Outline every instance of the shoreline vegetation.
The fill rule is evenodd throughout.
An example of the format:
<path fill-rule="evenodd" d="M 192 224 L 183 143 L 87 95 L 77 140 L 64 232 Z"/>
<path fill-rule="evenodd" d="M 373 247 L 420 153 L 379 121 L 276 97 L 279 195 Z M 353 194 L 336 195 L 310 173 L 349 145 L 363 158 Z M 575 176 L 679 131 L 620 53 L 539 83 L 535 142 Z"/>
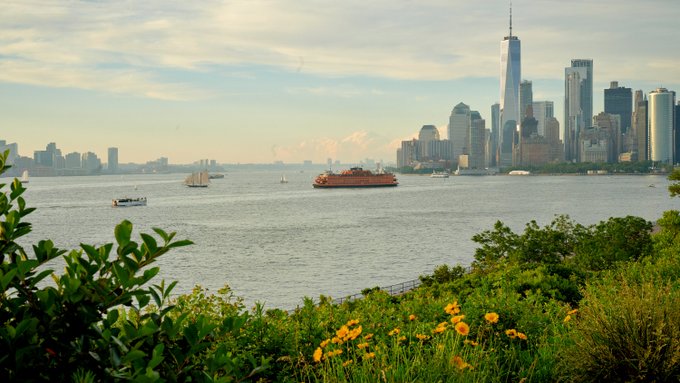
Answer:
<path fill-rule="evenodd" d="M 172 297 L 174 284 L 153 279 L 160 270 L 154 261 L 177 247 L 192 245 L 190 240 L 176 240 L 175 235 L 156 228 L 152 234 L 133 235 L 133 224 L 125 220 L 115 227 L 115 243 L 96 246 L 81 244 L 80 250 L 57 250 L 51 240 L 43 240 L 26 250 L 15 241 L 32 230 L 27 218 L 33 210 L 22 197 L 25 187 L 17 180 L 0 186 L 0 380 L 7 382 L 42 381 L 85 382 L 116 381 L 157 382 L 487 382 L 674 382 L 680 380 L 680 211 L 666 210 L 653 232 L 652 223 L 636 216 L 615 217 L 587 227 L 561 215 L 543 228 L 533 221 L 516 233 L 501 222 L 472 237 L 478 245 L 471 268 L 442 264 L 420 279 L 420 286 L 395 296 L 376 288 L 363 289 L 362 298 L 335 303 L 331 297 L 307 298 L 292 313 L 259 305 L 249 308 L 226 286 L 214 294 L 198 286 L 189 294 Z M 671 197 L 680 194 L 680 168 L 669 175 Z M 64 271 L 49 270 L 45 265 L 59 256 L 66 261 Z M 0 172 L 5 172 L 6 153 L 0 156 Z M 51 286 L 39 282 L 50 276 L 55 281 Z"/>

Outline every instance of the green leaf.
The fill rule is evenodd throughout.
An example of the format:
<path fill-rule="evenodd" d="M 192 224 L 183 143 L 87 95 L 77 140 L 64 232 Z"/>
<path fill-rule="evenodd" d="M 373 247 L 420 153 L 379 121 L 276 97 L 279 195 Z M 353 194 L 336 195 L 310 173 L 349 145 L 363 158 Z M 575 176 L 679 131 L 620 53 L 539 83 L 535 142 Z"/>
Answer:
<path fill-rule="evenodd" d="M 172 243 L 167 246 L 169 248 L 173 248 L 186 246 L 194 244 L 195 243 L 189 240 L 181 240 Z"/>
<path fill-rule="evenodd" d="M 7 273 L 3 275 L 1 270 L 0 273 L 0 282 L 2 286 L 2 290 L 3 292 L 7 290 L 7 288 L 15 277 L 17 272 L 17 269 L 13 268 L 14 269 L 10 269 Z"/>
<path fill-rule="evenodd" d="M 157 248 L 158 248 L 156 240 L 151 236 L 147 234 L 144 233 L 140 234 L 140 235 L 149 252 L 152 253 L 156 252 Z"/>
<path fill-rule="evenodd" d="M 115 228 L 114 232 L 116 240 L 120 248 L 121 247 L 125 247 L 130 241 L 133 226 L 131 222 L 127 220 L 125 220 L 118 224 Z"/>
<path fill-rule="evenodd" d="M 146 353 L 140 350 L 132 350 L 126 354 L 121 360 L 121 363 L 128 363 L 135 360 L 143 358 L 146 356 Z"/>

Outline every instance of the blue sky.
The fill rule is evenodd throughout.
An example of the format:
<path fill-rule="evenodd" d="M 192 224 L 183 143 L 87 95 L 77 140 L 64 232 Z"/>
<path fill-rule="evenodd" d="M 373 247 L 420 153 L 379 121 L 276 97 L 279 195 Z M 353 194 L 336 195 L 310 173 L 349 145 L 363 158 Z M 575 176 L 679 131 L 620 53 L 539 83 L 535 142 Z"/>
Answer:
<path fill-rule="evenodd" d="M 444 137 L 451 108 L 462 101 L 480 112 L 490 126 L 490 105 L 499 100 L 500 40 L 508 33 L 508 1 L 423 0 L 322 1 L 292 0 L 176 1 L 172 0 L 118 1 L 101 0 L 81 1 L 3 0 L 0 6 L 0 139 L 19 143 L 20 154 L 28 155 L 54 141 L 64 153 L 94 151 L 104 158 L 107 146 L 119 146 L 121 162 L 143 162 L 165 156 L 173 163 L 189 163 L 205 157 L 224 163 L 325 161 L 328 157 L 352 164 L 367 158 L 393 163 L 398 142 L 416 136 L 422 124 L 436 124 Z M 594 112 L 603 111 L 603 89 L 616 79 L 621 85 L 648 92 L 660 86 L 680 92 L 680 27 L 680 3 L 676 0 L 603 0 L 597 1 L 517 0 L 513 1 L 513 31 L 522 42 L 522 78 L 533 81 L 534 100 L 554 100 L 557 119 L 562 120 L 564 69 L 573 57 L 594 59 Z"/>

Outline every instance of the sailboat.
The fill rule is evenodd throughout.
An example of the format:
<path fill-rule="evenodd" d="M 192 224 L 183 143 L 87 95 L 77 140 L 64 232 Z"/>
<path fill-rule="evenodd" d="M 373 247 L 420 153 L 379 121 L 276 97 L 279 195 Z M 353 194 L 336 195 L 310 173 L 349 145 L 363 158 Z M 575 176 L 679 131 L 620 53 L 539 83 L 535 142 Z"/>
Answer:
<path fill-rule="evenodd" d="M 288 183 L 288 181 L 285 176 L 286 175 L 282 175 L 280 181 L 280 183 L 285 184 L 283 183 Z"/>
<path fill-rule="evenodd" d="M 209 179 L 209 175 L 207 171 L 203 171 L 199 172 L 195 172 L 186 178 L 184 184 L 189 187 L 207 187 L 210 183 Z"/>
<path fill-rule="evenodd" d="M 24 170 L 22 174 L 21 181 L 21 183 L 29 183 L 29 179 L 28 170 Z"/>

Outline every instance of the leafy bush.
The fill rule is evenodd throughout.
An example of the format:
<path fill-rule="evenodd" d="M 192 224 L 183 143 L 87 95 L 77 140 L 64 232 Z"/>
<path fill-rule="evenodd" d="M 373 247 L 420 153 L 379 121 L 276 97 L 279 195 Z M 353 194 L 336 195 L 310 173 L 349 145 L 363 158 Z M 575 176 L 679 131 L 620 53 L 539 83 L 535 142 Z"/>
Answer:
<path fill-rule="evenodd" d="M 565 323 L 574 327 L 566 336 L 571 344 L 561 354 L 560 370 L 565 381 L 595 382 L 626 382 L 633 381 L 656 382 L 677 382 L 680 378 L 680 309 L 680 291 L 667 285 L 659 285 L 653 282 L 647 282 L 640 284 L 630 284 L 623 279 L 619 279 L 620 288 L 614 288 L 612 282 L 594 285 L 588 288 L 576 319 Z"/>
<path fill-rule="evenodd" d="M 161 242 L 151 235 L 140 233 L 142 244 L 132 241 L 132 224 L 125 220 L 115 228 L 116 249 L 109 243 L 99 247 L 81 244 L 81 249 L 68 252 L 55 248 L 51 240 L 40 241 L 34 248 L 32 257 L 16 241 L 31 231 L 31 224 L 22 220 L 35 209 L 27 208 L 22 195 L 26 190 L 16 178 L 11 184 L 9 193 L 4 191 L 6 184 L 0 184 L 0 265 L 0 381 L 93 381 L 132 380 L 144 382 L 162 381 L 229 381 L 254 375 L 266 365 L 266 360 L 244 359 L 222 346 L 209 350 L 216 335 L 238 332 L 242 323 L 231 316 L 216 324 L 210 315 L 194 315 L 188 320 L 189 312 L 174 312 L 168 300 L 175 283 L 146 286 L 159 271 L 158 267 L 149 267 L 159 257 L 175 247 L 190 245 L 190 240 L 174 241 L 175 234 L 153 229 Z M 66 264 L 64 274 L 58 275 L 50 269 L 51 261 L 61 256 Z M 5 153 L 0 156 L 0 175 L 7 169 Z M 50 285 L 43 281 L 48 276 L 52 276 L 54 283 Z"/>

